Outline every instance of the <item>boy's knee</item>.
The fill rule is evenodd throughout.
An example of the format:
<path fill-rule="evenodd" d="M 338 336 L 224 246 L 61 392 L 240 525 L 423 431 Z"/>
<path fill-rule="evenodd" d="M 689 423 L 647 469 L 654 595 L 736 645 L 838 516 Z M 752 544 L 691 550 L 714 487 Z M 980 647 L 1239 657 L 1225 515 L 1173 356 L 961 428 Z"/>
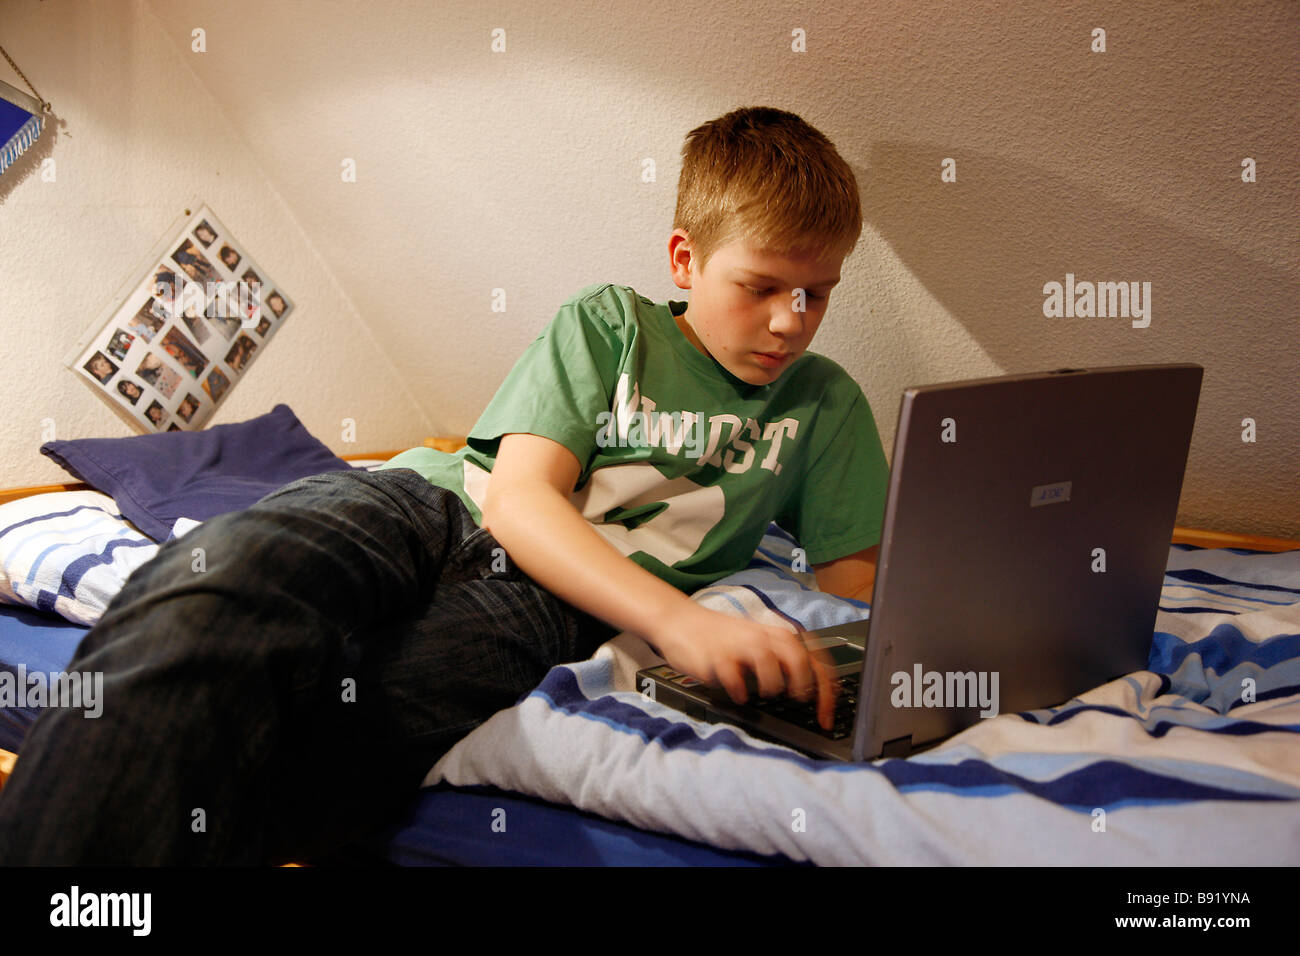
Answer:
<path fill-rule="evenodd" d="M 257 504 L 290 495 L 298 495 L 308 491 L 320 491 L 325 488 L 334 487 L 346 488 L 350 485 L 366 484 L 365 477 L 373 474 L 362 469 L 350 469 L 323 472 L 298 478 L 275 489 L 258 500 Z"/>
<path fill-rule="evenodd" d="M 318 473 L 294 480 L 263 496 L 255 505 L 277 500 L 287 496 L 302 497 L 319 496 L 323 498 L 353 497 L 376 500 L 381 498 L 421 496 L 427 498 L 429 492 L 438 490 L 412 469 L 384 469 L 372 472 L 364 469 L 344 469 Z"/>
<path fill-rule="evenodd" d="M 448 522 L 457 511 L 459 501 L 454 492 L 434 485 L 412 469 L 391 469 L 372 472 L 358 469 L 320 473 L 299 479 L 277 489 L 248 508 L 245 513 L 272 514 L 292 527 L 310 535 L 312 522 L 324 530 L 346 528 L 351 533 L 361 530 L 368 536 L 387 536 L 389 546 L 410 539 L 412 534 L 437 541 L 446 535 Z M 297 524 L 298 519 L 306 519 L 307 524 Z M 464 519 L 472 522 L 466 511 Z"/>

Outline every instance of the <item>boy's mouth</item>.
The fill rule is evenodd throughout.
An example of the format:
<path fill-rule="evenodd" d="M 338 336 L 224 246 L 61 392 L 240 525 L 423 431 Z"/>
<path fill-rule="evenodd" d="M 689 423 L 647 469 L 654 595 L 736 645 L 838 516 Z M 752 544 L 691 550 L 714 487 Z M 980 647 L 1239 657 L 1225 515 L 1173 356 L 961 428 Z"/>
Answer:
<path fill-rule="evenodd" d="M 755 352 L 754 354 L 762 365 L 767 368 L 774 368 L 778 367 L 788 360 L 791 353 L 771 353 Z"/>

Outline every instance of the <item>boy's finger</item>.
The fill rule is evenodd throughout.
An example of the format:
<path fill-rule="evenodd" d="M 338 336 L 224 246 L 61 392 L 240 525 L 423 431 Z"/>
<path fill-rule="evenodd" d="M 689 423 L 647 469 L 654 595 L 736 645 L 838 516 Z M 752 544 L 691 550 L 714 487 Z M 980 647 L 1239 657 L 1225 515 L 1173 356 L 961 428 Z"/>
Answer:
<path fill-rule="evenodd" d="M 825 730 L 832 729 L 838 691 L 838 683 L 835 677 L 834 670 L 829 661 L 821 659 L 826 656 L 823 651 L 817 651 L 813 657 L 813 667 L 818 679 L 818 702 L 819 722 Z"/>
<path fill-rule="evenodd" d="M 807 631 L 796 624 L 798 630 L 795 634 L 788 631 L 781 632 L 781 666 L 787 679 L 787 692 L 789 696 L 805 702 L 812 700 L 818 689 L 818 679 L 809 659 L 809 650 L 807 650 Z"/>
<path fill-rule="evenodd" d="M 773 697 L 787 690 L 787 682 L 781 660 L 778 656 L 768 653 L 762 653 L 760 649 L 752 658 L 751 664 L 757 685 L 757 693 L 763 697 Z"/>
<path fill-rule="evenodd" d="M 818 720 L 824 729 L 830 730 L 833 725 L 835 706 L 839 687 L 833 660 L 827 650 L 821 647 L 808 647 L 807 652 L 814 676 L 817 690 L 818 712 Z"/>
<path fill-rule="evenodd" d="M 734 702 L 739 705 L 745 704 L 748 698 L 748 691 L 746 686 L 745 675 L 735 661 L 727 661 L 726 665 L 716 667 L 715 676 L 718 682 Z"/>

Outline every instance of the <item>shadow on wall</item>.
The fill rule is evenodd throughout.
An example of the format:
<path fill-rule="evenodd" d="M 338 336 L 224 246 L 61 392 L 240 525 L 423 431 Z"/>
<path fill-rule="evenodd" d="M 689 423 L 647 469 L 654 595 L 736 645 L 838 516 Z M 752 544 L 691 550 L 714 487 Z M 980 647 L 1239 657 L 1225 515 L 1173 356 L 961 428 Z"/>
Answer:
<path fill-rule="evenodd" d="M 964 151 L 956 157 L 957 182 L 941 183 L 939 164 L 949 146 L 885 141 L 873 146 L 868 170 L 855 170 L 863 184 L 863 214 L 913 274 L 999 366 L 1011 373 L 1057 368 L 1189 361 L 1206 367 L 1192 457 L 1200 445 L 1213 490 L 1237 501 L 1249 496 L 1278 518 L 1294 513 L 1294 504 L 1259 487 L 1268 469 L 1293 476 L 1300 472 L 1300 422 L 1290 411 L 1300 406 L 1299 278 L 1278 266 L 1216 241 L 1192 224 L 1158 218 L 1138 208 L 1140 184 L 1127 183 L 1113 191 L 1134 190 L 1133 205 L 1024 164 L 1022 159 Z M 1045 282 L 1065 283 L 1068 272 L 1081 282 L 1151 282 L 1150 327 L 1134 329 L 1131 318 L 1047 318 L 1043 313 Z M 1248 208 L 1255 185 L 1243 184 L 1226 168 L 1221 181 L 1206 185 L 1206 193 Z M 1236 448 L 1270 461 L 1263 472 L 1222 458 Z M 1241 444 L 1241 420 L 1247 416 L 1258 422 L 1260 445 Z M 1277 229 L 1276 222 L 1264 222 L 1260 229 Z"/>
<path fill-rule="evenodd" d="M 1081 358 L 1097 363 L 1110 359 L 1125 362 L 1198 361 L 1237 370 L 1248 367 L 1265 381 L 1294 381 L 1300 364 L 1296 349 L 1278 350 L 1282 324 L 1294 328 L 1295 314 L 1276 314 L 1280 303 L 1296 303 L 1300 280 L 1268 262 L 1254 259 L 1178 223 L 1160 219 L 1009 158 L 964 152 L 957 158 L 957 183 L 940 183 L 938 163 L 945 146 L 885 142 L 873 147 L 870 168 L 862 175 L 864 214 L 917 278 L 1001 366 L 1013 372 L 1052 367 Z M 1133 328 L 1125 318 L 1045 318 L 1043 283 L 1065 281 L 1068 272 L 1078 281 L 1146 281 L 1152 284 L 1153 312 L 1149 329 Z"/>

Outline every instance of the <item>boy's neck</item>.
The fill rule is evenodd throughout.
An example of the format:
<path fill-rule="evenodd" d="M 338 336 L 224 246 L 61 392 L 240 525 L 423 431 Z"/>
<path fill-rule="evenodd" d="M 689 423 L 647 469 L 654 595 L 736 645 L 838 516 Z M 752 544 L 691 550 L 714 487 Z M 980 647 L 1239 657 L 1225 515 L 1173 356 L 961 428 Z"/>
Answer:
<path fill-rule="evenodd" d="M 696 335 L 685 318 L 688 309 L 674 316 L 674 320 L 684 336 L 701 354 L 708 358 L 712 358 L 700 339 Z"/>
<path fill-rule="evenodd" d="M 760 389 L 769 387 L 766 385 L 758 385 L 746 382 L 736 377 L 712 356 L 686 320 L 686 316 L 689 311 L 689 307 L 681 313 L 673 316 L 675 323 L 684 337 L 700 354 L 704 356 L 719 373 L 741 390 L 743 394 L 748 394 Z"/>

